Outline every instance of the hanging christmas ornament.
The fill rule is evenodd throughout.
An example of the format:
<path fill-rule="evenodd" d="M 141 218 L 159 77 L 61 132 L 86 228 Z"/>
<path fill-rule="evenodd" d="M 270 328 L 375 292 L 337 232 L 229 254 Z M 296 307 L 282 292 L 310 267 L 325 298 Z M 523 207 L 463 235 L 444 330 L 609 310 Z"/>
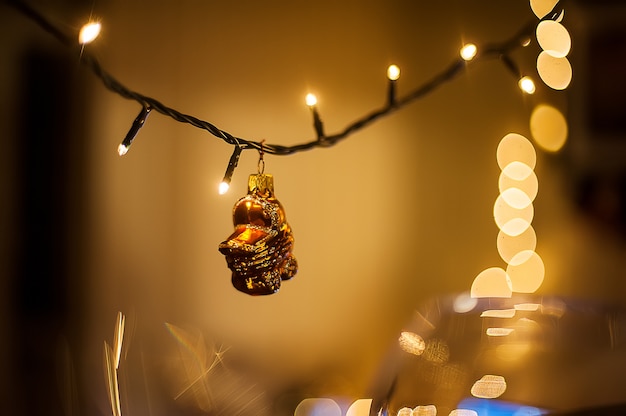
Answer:
<path fill-rule="evenodd" d="M 297 273 L 297 262 L 292 253 L 294 238 L 290 227 L 286 221 L 284 209 L 274 195 L 273 176 L 263 173 L 264 164 L 261 151 L 261 158 L 259 162 L 259 173 L 250 175 L 248 183 L 248 194 L 236 203 L 233 210 L 234 233 L 219 245 L 219 251 L 225 255 L 227 264 L 232 271 L 232 284 L 237 290 L 252 295 L 268 295 L 278 291 L 282 281 L 292 278 Z"/>

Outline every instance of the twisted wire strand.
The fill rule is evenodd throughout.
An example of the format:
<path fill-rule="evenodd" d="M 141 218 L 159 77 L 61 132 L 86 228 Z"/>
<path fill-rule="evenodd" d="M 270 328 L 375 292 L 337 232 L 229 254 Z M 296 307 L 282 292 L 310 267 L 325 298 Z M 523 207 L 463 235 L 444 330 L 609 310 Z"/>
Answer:
<path fill-rule="evenodd" d="M 209 122 L 188 114 L 184 114 L 162 103 L 156 99 L 134 91 L 128 88 L 106 71 L 95 57 L 77 46 L 72 38 L 55 26 L 44 16 L 32 7 L 20 0 L 12 0 L 8 2 L 65 45 L 80 51 L 81 63 L 87 66 L 101 81 L 106 88 L 124 98 L 135 101 L 177 121 L 202 129 L 231 145 L 239 147 L 243 150 L 252 149 L 275 155 L 287 155 L 320 147 L 328 147 L 335 144 L 367 126 L 382 117 L 392 113 L 429 94 L 441 86 L 462 74 L 462 69 L 484 60 L 500 59 L 508 69 L 518 75 L 519 71 L 509 56 L 513 51 L 523 46 L 523 40 L 530 37 L 537 22 L 530 21 L 511 37 L 502 42 L 489 45 L 471 61 L 465 61 L 460 57 L 456 59 L 446 68 L 429 80 L 393 102 L 358 119 L 336 134 L 326 135 L 307 142 L 289 146 L 249 140 L 232 135 Z M 541 20 L 556 20 L 563 10 L 556 7 Z"/>

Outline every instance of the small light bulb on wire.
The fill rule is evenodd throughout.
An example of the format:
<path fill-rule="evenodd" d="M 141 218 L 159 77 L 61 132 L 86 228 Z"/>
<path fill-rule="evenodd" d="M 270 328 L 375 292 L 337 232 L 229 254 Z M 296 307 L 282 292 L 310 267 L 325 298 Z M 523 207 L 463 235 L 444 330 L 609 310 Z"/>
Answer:
<path fill-rule="evenodd" d="M 220 195 L 222 195 L 228 192 L 230 185 L 230 184 L 224 181 L 222 181 L 219 185 L 219 189 L 218 191 Z"/>
<path fill-rule="evenodd" d="M 388 93 L 388 105 L 393 107 L 396 103 L 396 83 L 399 78 L 400 74 L 400 70 L 398 66 L 393 64 L 388 67 L 387 72 L 387 76 L 389 80 Z"/>
<path fill-rule="evenodd" d="M 534 93 L 536 89 L 534 81 L 529 76 L 525 76 L 520 79 L 518 83 L 521 90 L 524 92 L 528 94 L 532 94 Z"/>
<path fill-rule="evenodd" d="M 315 95 L 311 93 L 308 93 L 305 98 L 306 105 L 310 108 L 313 116 L 314 122 L 314 126 L 317 136 L 318 140 L 320 140 L 324 137 L 323 124 L 320 117 L 316 107 L 317 99 Z"/>
<path fill-rule="evenodd" d="M 229 160 L 226 171 L 224 177 L 222 181 L 219 185 L 218 191 L 220 195 L 225 194 L 229 189 L 230 183 L 235 169 L 237 165 L 242 151 L 242 147 L 238 144 L 237 144 L 234 149 L 232 154 Z"/>
<path fill-rule="evenodd" d="M 472 43 L 469 43 L 464 45 L 460 51 L 460 55 L 465 61 L 469 61 L 473 59 L 476 55 L 477 53 L 477 49 L 476 45 Z"/>
<path fill-rule="evenodd" d="M 387 72 L 387 76 L 390 81 L 395 81 L 399 79 L 400 73 L 400 69 L 397 65 L 393 64 L 388 67 Z"/>
<path fill-rule="evenodd" d="M 144 125 L 151 111 L 151 107 L 145 105 L 142 109 L 134 121 L 129 130 L 127 134 L 122 142 L 118 147 L 118 152 L 119 156 L 124 156 L 128 151 L 133 141 L 137 135 L 139 131 Z"/>
<path fill-rule="evenodd" d="M 317 103 L 317 99 L 315 95 L 311 93 L 308 93 L 305 98 L 306 105 L 310 107 L 314 107 Z"/>
<path fill-rule="evenodd" d="M 83 26 L 80 30 L 78 40 L 80 45 L 84 45 L 92 42 L 99 36 L 101 29 L 101 24 L 98 22 L 89 22 Z"/>

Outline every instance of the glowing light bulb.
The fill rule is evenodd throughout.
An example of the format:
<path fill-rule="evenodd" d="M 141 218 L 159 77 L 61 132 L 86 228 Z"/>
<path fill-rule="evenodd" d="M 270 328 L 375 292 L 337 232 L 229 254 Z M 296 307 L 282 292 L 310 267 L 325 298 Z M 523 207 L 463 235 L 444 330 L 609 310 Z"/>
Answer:
<path fill-rule="evenodd" d="M 519 81 L 519 86 L 522 91 L 528 94 L 532 94 L 534 93 L 536 89 L 534 81 L 529 77 L 527 76 L 523 76 Z"/>
<path fill-rule="evenodd" d="M 315 95 L 311 93 L 310 93 L 306 95 L 305 101 L 307 106 L 312 107 L 316 105 L 317 103 L 317 99 Z"/>
<path fill-rule="evenodd" d="M 98 22 L 89 22 L 82 27 L 79 33 L 79 37 L 78 39 L 80 44 L 84 45 L 92 42 L 99 36 L 101 29 L 101 24 Z"/>
<path fill-rule="evenodd" d="M 230 186 L 228 182 L 223 181 L 219 184 L 219 188 L 218 191 L 220 195 L 222 195 L 226 193 L 229 189 Z"/>
<path fill-rule="evenodd" d="M 464 60 L 469 61 L 473 59 L 476 56 L 477 52 L 477 48 L 475 44 L 469 43 L 465 45 L 464 45 L 460 51 L 460 55 Z"/>
<path fill-rule="evenodd" d="M 389 80 L 394 81 L 398 80 L 400 75 L 400 70 L 398 66 L 394 64 L 393 64 L 388 67 L 387 72 L 387 76 Z"/>
<path fill-rule="evenodd" d="M 119 156 L 123 156 L 127 153 L 129 149 L 126 145 L 122 144 L 121 143 L 118 147 L 118 152 Z"/>

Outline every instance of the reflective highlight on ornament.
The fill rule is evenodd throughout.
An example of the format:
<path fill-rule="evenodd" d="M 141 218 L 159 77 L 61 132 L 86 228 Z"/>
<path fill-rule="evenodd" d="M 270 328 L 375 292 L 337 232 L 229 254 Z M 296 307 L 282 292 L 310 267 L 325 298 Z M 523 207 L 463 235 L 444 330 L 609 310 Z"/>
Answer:
<path fill-rule="evenodd" d="M 219 245 L 219 251 L 225 255 L 228 267 L 232 270 L 232 284 L 237 290 L 252 295 L 268 295 L 278 291 L 282 281 L 292 278 L 297 273 L 297 262 L 292 253 L 294 238 L 290 227 L 286 221 L 284 209 L 274 195 L 273 179 L 272 175 L 262 174 L 254 174 L 249 177 L 248 194 L 236 203 L 233 210 L 234 233 Z"/>

